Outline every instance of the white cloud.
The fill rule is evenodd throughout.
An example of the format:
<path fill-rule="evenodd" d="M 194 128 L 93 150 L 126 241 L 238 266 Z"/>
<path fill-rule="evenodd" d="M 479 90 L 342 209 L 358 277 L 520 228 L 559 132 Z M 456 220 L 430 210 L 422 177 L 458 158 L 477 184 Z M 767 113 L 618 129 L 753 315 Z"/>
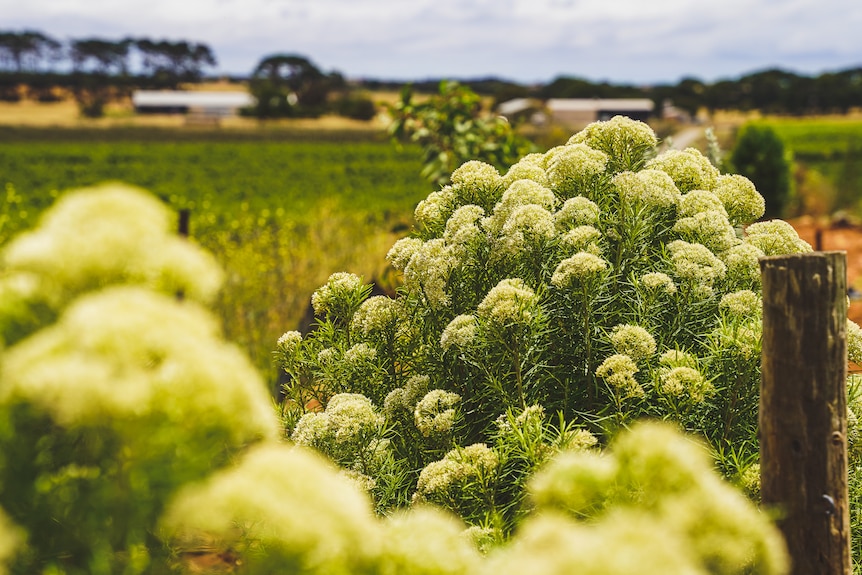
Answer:
<path fill-rule="evenodd" d="M 326 70 L 337 69 L 348 75 L 402 78 L 495 75 L 526 81 L 544 81 L 563 74 L 618 81 L 676 80 L 685 75 L 713 79 L 775 65 L 810 73 L 862 64 L 862 12 L 855 7 L 858 0 L 729 0 L 709 3 L 693 0 L 411 0 L 193 0 L 30 0 L 0 0 L 1 28 L 37 28 L 60 38 L 94 35 L 119 37 L 127 35 L 178 38 L 207 42 L 216 51 L 223 69 L 240 73 L 249 71 L 261 56 L 275 52 L 304 53 Z"/>

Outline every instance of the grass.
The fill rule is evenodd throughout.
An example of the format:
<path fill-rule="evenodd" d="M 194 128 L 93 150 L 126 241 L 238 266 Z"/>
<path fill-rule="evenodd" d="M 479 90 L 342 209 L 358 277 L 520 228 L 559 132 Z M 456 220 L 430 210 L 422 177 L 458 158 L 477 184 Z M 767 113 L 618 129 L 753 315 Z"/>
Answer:
<path fill-rule="evenodd" d="M 411 227 L 414 205 L 428 194 L 429 185 L 419 177 L 421 163 L 418 149 L 397 149 L 378 133 L 287 130 L 242 131 L 234 133 L 222 130 L 194 131 L 153 128 L 97 129 L 44 129 L 0 128 L 0 186 L 6 185 L 6 200 L 0 210 L 0 240 L 34 223 L 39 213 L 64 191 L 116 179 L 150 190 L 174 208 L 191 211 L 191 238 L 215 254 L 226 272 L 226 284 L 216 305 L 228 338 L 243 347 L 271 382 L 277 378 L 269 358 L 277 338 L 286 330 L 296 329 L 307 310 L 310 295 L 334 271 L 350 271 L 371 279 L 383 280 L 387 274 L 384 255 L 393 242 Z"/>

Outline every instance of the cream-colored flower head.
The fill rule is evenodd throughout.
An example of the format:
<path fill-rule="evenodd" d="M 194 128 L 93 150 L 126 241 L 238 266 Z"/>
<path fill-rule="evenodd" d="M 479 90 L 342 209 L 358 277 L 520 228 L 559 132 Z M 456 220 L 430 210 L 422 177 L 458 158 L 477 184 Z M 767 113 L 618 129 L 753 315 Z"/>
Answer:
<path fill-rule="evenodd" d="M 277 348 L 287 355 L 294 355 L 302 342 L 302 335 L 299 331 L 292 330 L 285 333 L 277 339 Z"/>
<path fill-rule="evenodd" d="M 600 211 L 598 206 L 594 202 L 583 196 L 577 196 L 566 200 L 561 208 L 555 214 L 555 218 L 558 226 L 561 230 L 570 229 L 582 225 L 594 225 L 598 223 Z"/>
<path fill-rule="evenodd" d="M 762 300 L 760 295 L 750 290 L 742 290 L 725 294 L 721 299 L 719 305 L 719 309 L 723 310 L 732 317 L 742 319 L 756 317 L 760 317 L 762 313 Z"/>
<path fill-rule="evenodd" d="M 388 517 L 382 523 L 382 548 L 379 573 L 422 575 L 454 575 L 472 573 L 478 573 L 482 564 L 482 558 L 475 545 L 463 535 L 466 526 L 452 514 L 428 505 L 421 505 L 406 511 L 399 511 Z"/>
<path fill-rule="evenodd" d="M 361 277 L 355 274 L 344 272 L 336 272 L 331 275 L 325 284 L 313 292 L 311 299 L 312 306 L 316 314 L 322 316 L 331 315 L 348 319 L 359 305 L 367 287 L 363 282 Z"/>
<path fill-rule="evenodd" d="M 586 282 L 600 277 L 605 273 L 608 268 L 608 264 L 605 260 L 598 256 L 588 252 L 580 252 L 572 256 L 561 261 L 556 268 L 551 279 L 551 284 L 562 289 Z"/>
<path fill-rule="evenodd" d="M 514 255 L 533 248 L 542 246 L 556 236 L 555 220 L 553 214 L 544 208 L 534 204 L 530 204 L 517 207 L 512 210 L 502 228 L 500 234 L 501 247 L 505 254 Z"/>
<path fill-rule="evenodd" d="M 400 315 L 400 307 L 397 300 L 384 296 L 372 296 L 363 302 L 354 314 L 351 324 L 354 330 L 365 335 L 370 336 L 395 332 L 398 327 Z"/>
<path fill-rule="evenodd" d="M 596 375 L 607 383 L 621 399 L 634 398 L 644 397 L 644 390 L 633 376 L 639 371 L 635 362 L 632 358 L 627 355 L 621 354 L 616 354 L 606 358 L 596 370 Z"/>
<path fill-rule="evenodd" d="M 698 212 L 691 216 L 679 218 L 672 230 L 685 240 L 704 245 L 714 253 L 720 254 L 741 243 L 733 227 L 723 212 L 723 207 L 721 211 L 706 211 Z"/>
<path fill-rule="evenodd" d="M 324 411 L 306 413 L 298 422 L 291 436 L 292 440 L 298 444 L 322 449 L 329 442 L 353 445 L 358 444 L 377 434 L 384 424 L 386 419 L 376 410 L 370 399 L 360 394 L 344 393 L 334 395 L 328 402 Z"/>
<path fill-rule="evenodd" d="M 647 153 L 655 148 L 657 144 L 657 138 L 653 130 L 645 123 L 623 116 L 615 116 L 611 120 L 591 123 L 568 140 L 568 145 L 583 143 L 594 149 L 603 151 L 609 158 L 609 166 L 613 172 L 638 169 Z"/>
<path fill-rule="evenodd" d="M 446 290 L 446 285 L 452 268 L 456 262 L 451 250 L 442 238 L 429 240 L 421 245 L 414 253 L 404 270 L 404 279 L 405 285 L 410 291 L 423 295 L 432 307 L 442 307 L 448 305 L 450 300 Z"/>
<path fill-rule="evenodd" d="M 716 187 L 720 173 L 702 153 L 695 148 L 688 148 L 684 150 L 668 150 L 647 163 L 647 168 L 657 169 L 668 173 L 674 181 L 678 189 L 684 194 L 692 190 L 704 190 L 711 191 Z"/>
<path fill-rule="evenodd" d="M 154 293 L 138 287 L 114 287 L 78 299 L 64 311 L 56 323 L 39 331 L 6 351 L 4 355 L 3 385 L 0 389 L 0 402 L 19 401 L 31 404 L 63 426 L 102 425 L 128 431 L 128 421 L 161 415 L 166 423 L 182 429 L 215 425 L 239 443 L 277 435 L 277 423 L 261 378 L 249 361 L 238 349 L 222 340 L 217 322 L 204 310 L 188 302 L 178 302 L 175 297 Z"/>
<path fill-rule="evenodd" d="M 697 243 L 691 243 L 680 240 L 676 240 L 667 245 L 670 252 L 675 272 L 678 277 L 695 284 L 711 288 L 715 281 L 722 279 L 726 272 L 726 265 L 706 247 Z"/>
<path fill-rule="evenodd" d="M 410 377 L 407 382 L 403 387 L 396 388 L 389 393 L 384 400 L 384 411 L 387 417 L 391 419 L 397 418 L 401 415 L 407 413 L 412 418 L 417 403 L 428 391 L 430 384 L 430 379 L 427 375 L 417 374 Z"/>
<path fill-rule="evenodd" d="M 525 156 L 515 164 L 511 166 L 507 173 L 503 177 L 503 185 L 508 187 L 514 182 L 518 180 L 530 180 L 546 187 L 549 185 L 545 170 L 543 166 L 544 162 L 543 154 L 533 153 Z"/>
<path fill-rule="evenodd" d="M 595 255 L 600 256 L 602 252 L 602 248 L 600 243 L 601 233 L 595 227 L 587 225 L 583 225 L 567 231 L 559 238 L 559 245 L 570 253 L 584 251 Z"/>
<path fill-rule="evenodd" d="M 661 370 L 657 387 L 659 393 L 676 398 L 685 398 L 694 403 L 702 403 L 715 389 L 696 368 L 684 366 L 679 366 Z"/>
<path fill-rule="evenodd" d="M 456 408 L 462 399 L 458 394 L 439 389 L 435 389 L 427 393 L 416 405 L 414 412 L 414 420 L 416 427 L 424 437 L 438 437 L 451 434 L 456 417 Z"/>
<path fill-rule="evenodd" d="M 424 242 L 418 238 L 406 237 L 400 239 L 395 242 L 386 255 L 386 259 L 392 266 L 395 270 L 403 271 L 412 257 L 422 246 Z"/>
<path fill-rule="evenodd" d="M 414 211 L 414 217 L 417 227 L 433 233 L 442 229 L 448 219 L 457 207 L 457 198 L 452 186 L 444 186 L 441 190 L 431 193 L 423 200 L 418 203 Z"/>
<path fill-rule="evenodd" d="M 472 204 L 483 205 L 492 205 L 497 199 L 503 185 L 503 179 L 495 167 L 480 161 L 472 160 L 463 164 L 452 172 L 451 181 L 458 205 Z"/>
<path fill-rule="evenodd" d="M 703 190 L 693 190 L 682 196 L 678 213 L 680 218 L 693 216 L 703 212 L 719 212 L 726 218 L 728 214 L 723 203 L 715 193 Z"/>
<path fill-rule="evenodd" d="M 677 288 L 672 279 L 667 274 L 660 272 L 649 272 L 640 277 L 640 284 L 649 291 L 659 292 L 663 292 L 667 294 L 676 294 Z"/>
<path fill-rule="evenodd" d="M 457 209 L 447 221 L 443 237 L 445 241 L 448 245 L 455 245 L 462 246 L 471 244 L 482 237 L 483 233 L 478 224 L 485 214 L 484 210 L 479 206 L 468 204 Z"/>
<path fill-rule="evenodd" d="M 535 292 L 531 289 L 519 278 L 501 280 L 494 288 L 493 287 L 478 306 L 476 314 L 480 318 L 491 323 L 501 326 L 516 324 L 524 325 L 530 323 L 534 317 L 536 306 L 538 302 Z"/>
<path fill-rule="evenodd" d="M 213 299 L 221 285 L 222 272 L 212 256 L 176 233 L 175 218 L 167 206 L 143 190 L 119 184 L 111 184 L 78 190 L 65 194 L 43 214 L 36 228 L 13 239 L 3 250 L 2 256 L 6 269 L 12 272 L 26 273 L 37 279 L 41 298 L 56 310 L 80 295 L 114 285 L 138 285 L 173 295 L 181 292 L 185 297 L 206 303 Z"/>
<path fill-rule="evenodd" d="M 812 247 L 808 243 L 801 239 L 795 229 L 788 223 L 782 220 L 771 220 L 752 224 L 746 228 L 745 242 L 758 248 L 767 256 L 812 252 Z"/>
<path fill-rule="evenodd" d="M 435 496 L 444 495 L 452 489 L 483 477 L 487 478 L 496 473 L 500 464 L 499 457 L 495 451 L 483 443 L 479 443 L 460 448 L 456 448 L 446 453 L 443 459 L 429 464 L 421 471 L 417 484 L 417 495 L 433 500 Z"/>
<path fill-rule="evenodd" d="M 733 174 L 735 175 L 720 175 L 715 190 L 716 195 L 722 202 L 727 211 L 729 219 L 733 225 L 741 225 L 755 221 L 762 217 L 765 211 L 765 200 L 757 191 L 753 183 L 745 176 Z"/>
<path fill-rule="evenodd" d="M 621 324 L 614 327 L 610 335 L 610 340 L 614 350 L 618 354 L 623 354 L 630 357 L 637 362 L 643 361 L 650 358 L 656 351 L 656 342 L 653 336 L 645 329 L 636 325 Z"/>
<path fill-rule="evenodd" d="M 598 176 L 604 173 L 608 162 L 608 155 L 579 142 L 556 147 L 548 151 L 545 158 L 546 172 L 549 185 L 561 198 L 569 198 L 579 193 L 586 186 Z"/>
<path fill-rule="evenodd" d="M 558 201 L 552 190 L 533 181 L 527 180 L 519 180 L 514 182 L 504 191 L 501 199 L 495 206 L 492 215 L 483 221 L 483 226 L 492 235 L 499 234 L 512 213 L 520 206 L 533 205 L 539 206 L 547 210 L 554 209 Z"/>
<path fill-rule="evenodd" d="M 443 350 L 448 350 L 453 347 L 459 350 L 464 350 L 469 348 L 475 340 L 478 328 L 477 320 L 475 316 L 467 314 L 462 314 L 455 317 L 444 329 L 441 335 L 440 343 Z"/>
<path fill-rule="evenodd" d="M 848 319 L 846 324 L 847 340 L 847 345 L 848 359 L 852 362 L 862 366 L 862 328 L 855 322 L 849 319 Z"/>
<path fill-rule="evenodd" d="M 727 278 L 730 285 L 738 288 L 759 287 L 761 282 L 761 273 L 759 263 L 759 259 L 765 255 L 762 249 L 748 242 L 744 242 L 732 247 L 729 251 L 722 255 L 727 268 Z"/>
<path fill-rule="evenodd" d="M 667 209 L 679 205 L 682 197 L 673 180 L 668 174 L 659 170 L 648 169 L 635 172 L 626 171 L 615 176 L 612 182 L 619 196 L 629 202 L 637 203 L 657 209 Z"/>

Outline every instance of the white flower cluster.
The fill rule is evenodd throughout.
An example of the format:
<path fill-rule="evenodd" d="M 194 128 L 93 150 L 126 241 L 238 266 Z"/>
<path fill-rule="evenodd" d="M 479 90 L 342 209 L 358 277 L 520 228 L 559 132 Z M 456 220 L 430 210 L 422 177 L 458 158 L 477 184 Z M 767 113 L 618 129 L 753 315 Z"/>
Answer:
<path fill-rule="evenodd" d="M 594 122 L 587 126 L 568 140 L 569 145 L 583 143 L 594 149 L 603 151 L 608 155 L 615 168 L 622 170 L 633 169 L 646 152 L 653 149 L 657 144 L 658 140 L 652 129 L 647 125 L 624 116 L 615 116 L 608 121 Z"/>
<path fill-rule="evenodd" d="M 812 252 L 812 247 L 808 243 L 799 238 L 798 234 L 790 224 L 782 220 L 771 220 L 752 224 L 746 228 L 746 236 L 745 241 L 761 250 L 767 256 Z"/>
<path fill-rule="evenodd" d="M 660 370 L 659 375 L 659 382 L 657 386 L 659 393 L 673 397 L 686 397 L 695 403 L 701 403 L 715 388 L 710 384 L 699 371 L 691 367 L 679 366 Z"/>
<path fill-rule="evenodd" d="M 721 175 L 718 179 L 714 192 L 724 205 L 727 211 L 729 219 L 733 225 L 739 225 L 757 220 L 762 217 L 765 211 L 765 202 L 763 197 L 757 192 L 753 183 L 743 175 Z"/>
<path fill-rule="evenodd" d="M 602 248 L 599 242 L 602 233 L 594 227 L 589 225 L 581 225 L 564 233 L 559 239 L 559 245 L 564 248 L 567 248 L 575 252 L 586 252 L 597 256 L 601 256 Z"/>
<path fill-rule="evenodd" d="M 608 268 L 608 264 L 603 258 L 588 252 L 580 252 L 572 256 L 561 261 L 556 268 L 551 279 L 551 284 L 561 289 L 568 288 L 578 284 L 582 284 L 590 280 L 600 277 Z"/>
<path fill-rule="evenodd" d="M 648 169 L 637 172 L 624 172 L 616 175 L 612 181 L 618 194 L 628 202 L 637 203 L 658 210 L 664 210 L 678 206 L 681 202 L 682 196 L 670 176 L 661 170 Z"/>
<path fill-rule="evenodd" d="M 417 485 L 417 496 L 432 499 L 436 496 L 444 495 L 452 489 L 482 478 L 488 478 L 497 473 L 500 462 L 496 452 L 483 443 L 479 443 L 456 449 L 447 452 L 443 459 L 429 464 L 421 471 Z"/>
<path fill-rule="evenodd" d="M 372 437 L 377 436 L 386 419 L 377 411 L 369 399 L 361 394 L 345 393 L 331 397 L 324 412 L 309 412 L 302 416 L 290 438 L 298 444 L 314 447 L 326 451 L 333 444 L 346 444 L 353 445 L 365 443 Z"/>
<path fill-rule="evenodd" d="M 723 295 L 719 303 L 719 308 L 725 311 L 733 317 L 742 319 L 754 317 L 760 317 L 762 312 L 762 299 L 760 295 L 750 290 L 741 290 Z"/>
<path fill-rule="evenodd" d="M 400 312 L 400 307 L 397 301 L 385 296 L 372 296 L 363 302 L 354 314 L 351 324 L 353 329 L 366 336 L 370 336 L 385 333 L 395 332 L 399 324 Z"/>
<path fill-rule="evenodd" d="M 666 424 L 640 424 L 618 436 L 603 455 L 586 452 L 564 453 L 534 476 L 529 487 L 539 514 L 524 523 L 518 537 L 521 544 L 499 554 L 494 565 L 502 575 L 525 573 L 703 573 L 707 572 L 785 574 L 788 566 L 785 543 L 773 523 L 740 493 L 713 473 L 713 464 L 703 447 Z M 591 551 L 605 538 L 627 541 L 625 557 Z"/>
<path fill-rule="evenodd" d="M 475 316 L 467 314 L 462 314 L 455 317 L 444 329 L 441 335 L 440 343 L 443 350 L 448 350 L 453 347 L 457 349 L 462 350 L 469 348 L 473 343 L 476 337 L 478 326 L 477 320 Z"/>
<path fill-rule="evenodd" d="M 484 320 L 500 326 L 517 325 L 525 325 L 530 323 L 534 316 L 533 308 L 537 303 L 536 293 L 531 289 L 519 278 L 501 280 L 495 287 L 491 289 L 477 307 L 477 316 Z"/>
<path fill-rule="evenodd" d="M 723 279 L 726 272 L 726 265 L 704 245 L 697 243 L 691 243 L 681 240 L 675 240 L 666 246 L 670 252 L 676 275 L 680 278 L 695 285 L 711 288 L 716 281 Z"/>
<path fill-rule="evenodd" d="M 645 395 L 642 387 L 633 376 L 639 371 L 636 363 L 630 356 L 622 354 L 614 354 L 603 361 L 601 365 L 596 369 L 596 375 L 607 383 L 621 399 L 634 398 L 640 398 Z"/>
<path fill-rule="evenodd" d="M 439 389 L 435 389 L 427 393 L 416 405 L 414 412 L 414 419 L 416 427 L 424 437 L 436 437 L 445 436 L 451 433 L 456 419 L 456 408 L 462 398 L 457 394 Z"/>
<path fill-rule="evenodd" d="M 351 301 L 355 300 L 364 286 L 362 278 L 355 274 L 344 272 L 336 272 L 329 277 L 326 284 L 316 290 L 312 295 L 311 301 L 315 314 L 322 316 L 340 311 L 346 307 L 350 307 Z"/>
<path fill-rule="evenodd" d="M 563 230 L 582 225 L 593 225 L 597 224 L 599 220 L 600 212 L 598 205 L 584 196 L 576 196 L 566 200 L 560 209 L 556 212 L 555 217 L 558 227 Z"/>
<path fill-rule="evenodd" d="M 647 168 L 657 169 L 666 172 L 674 181 L 678 189 L 684 194 L 694 190 L 713 190 L 716 186 L 720 173 L 698 149 L 688 148 L 684 150 L 668 150 L 647 163 Z"/>
<path fill-rule="evenodd" d="M 428 392 L 428 388 L 430 384 L 430 378 L 426 375 L 417 374 L 410 377 L 404 386 L 396 388 L 389 392 L 384 401 L 384 411 L 388 419 L 396 420 L 402 413 L 409 413 L 412 419 L 417 402 Z"/>
<path fill-rule="evenodd" d="M 667 294 L 672 294 L 676 293 L 677 289 L 672 279 L 667 274 L 660 272 L 649 272 L 640 277 L 640 283 L 648 290 L 658 292 L 663 292 Z"/>
<path fill-rule="evenodd" d="M 605 172 L 608 159 L 608 155 L 581 143 L 570 143 L 566 145 L 554 148 L 546 154 L 546 172 L 549 185 L 555 189 L 565 191 L 567 196 L 574 195 L 579 192 L 587 184 Z"/>
<path fill-rule="evenodd" d="M 654 337 L 645 329 L 640 326 L 621 324 L 614 327 L 610 335 L 610 341 L 616 353 L 625 355 L 637 362 L 641 362 L 650 358 L 656 351 L 657 346 Z"/>
<path fill-rule="evenodd" d="M 848 319 L 847 321 L 846 332 L 848 359 L 852 362 L 862 366 L 862 328 L 855 322 Z"/>

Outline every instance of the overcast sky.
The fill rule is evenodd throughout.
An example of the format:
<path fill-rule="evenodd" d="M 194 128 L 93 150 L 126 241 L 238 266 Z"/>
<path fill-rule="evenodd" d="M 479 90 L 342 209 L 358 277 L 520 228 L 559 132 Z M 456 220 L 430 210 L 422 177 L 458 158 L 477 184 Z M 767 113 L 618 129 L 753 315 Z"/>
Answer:
<path fill-rule="evenodd" d="M 686 76 L 712 81 L 776 66 L 807 75 L 862 65 L 862 2 L 855 0 L 272 0 L 0 0 L 0 30 L 37 29 L 64 41 L 69 38 L 141 36 L 203 42 L 213 47 L 222 72 L 248 74 L 262 56 L 278 52 L 304 54 L 325 72 L 339 71 L 349 78 L 401 79 L 498 77 L 523 82 L 546 82 L 563 75 L 622 83 L 675 82 Z"/>

